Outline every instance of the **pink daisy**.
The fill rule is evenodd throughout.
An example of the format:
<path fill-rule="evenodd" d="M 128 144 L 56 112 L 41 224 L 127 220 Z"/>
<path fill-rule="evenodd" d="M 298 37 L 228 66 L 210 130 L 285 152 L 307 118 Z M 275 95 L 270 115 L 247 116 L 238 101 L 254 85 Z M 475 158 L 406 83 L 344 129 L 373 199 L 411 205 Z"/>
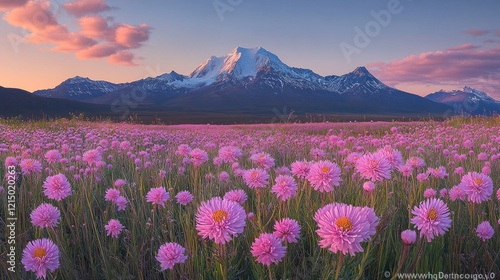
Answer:
<path fill-rule="evenodd" d="M 241 158 L 242 154 L 241 150 L 237 147 L 231 146 L 220 147 L 218 157 L 224 162 L 228 163 L 232 163 L 236 162 Z"/>
<path fill-rule="evenodd" d="M 423 195 L 424 195 L 425 198 L 431 198 L 436 197 L 437 193 L 436 190 L 432 189 L 433 188 L 429 188 L 425 190 Z"/>
<path fill-rule="evenodd" d="M 341 181 L 340 174 L 340 168 L 335 164 L 329 161 L 321 161 L 311 164 L 309 173 L 306 179 L 310 182 L 314 189 L 320 192 L 329 192 L 333 191 L 333 186 L 339 186 Z"/>
<path fill-rule="evenodd" d="M 277 194 L 275 195 L 283 201 L 285 201 L 291 197 L 296 195 L 297 187 L 297 185 L 295 181 L 292 176 L 286 175 L 279 175 L 276 179 L 276 184 L 272 187 L 271 192 Z"/>
<path fill-rule="evenodd" d="M 280 240 L 275 235 L 267 233 L 263 233 L 252 243 L 251 250 L 252 255 L 256 258 L 257 262 L 269 266 L 273 263 L 278 264 L 286 254 L 286 246 L 283 246 Z"/>
<path fill-rule="evenodd" d="M 219 181 L 222 182 L 226 182 L 228 181 L 230 177 L 228 173 L 224 171 L 220 173 L 219 176 Z"/>
<path fill-rule="evenodd" d="M 411 214 L 416 215 L 411 219 L 411 223 L 415 225 L 420 231 L 420 237 L 425 236 L 430 243 L 434 237 L 437 236 L 444 235 L 446 231 L 450 230 L 451 224 L 451 220 L 448 206 L 440 199 L 433 198 L 425 201 L 422 201 L 418 207 L 416 205 Z"/>
<path fill-rule="evenodd" d="M 83 154 L 82 160 L 83 158 L 83 161 L 87 162 L 87 164 L 92 166 L 98 162 L 102 161 L 102 157 L 99 151 L 95 149 L 87 151 Z"/>
<path fill-rule="evenodd" d="M 475 203 L 480 203 L 484 201 L 489 200 L 493 192 L 493 184 L 491 178 L 488 176 L 480 173 L 474 172 L 470 172 L 463 176 L 461 182 L 459 186 L 462 191 L 467 195 L 468 201 Z"/>
<path fill-rule="evenodd" d="M 307 161 L 297 161 L 291 164 L 291 173 L 298 178 L 303 179 L 305 179 L 307 176 L 309 172 L 310 168 L 310 163 Z"/>
<path fill-rule="evenodd" d="M 269 176 L 266 171 L 256 168 L 245 171 L 243 174 L 243 178 L 246 184 L 249 188 L 263 188 L 265 187 L 270 183 L 268 182 Z"/>
<path fill-rule="evenodd" d="M 119 221 L 115 219 L 111 219 L 105 227 L 105 228 L 107 232 L 107 236 L 111 236 L 114 238 L 118 238 L 118 236 L 124 228 L 124 227 Z"/>
<path fill-rule="evenodd" d="M 118 211 L 120 211 L 125 210 L 128 203 L 127 199 L 125 197 L 121 196 L 119 196 L 114 202 L 118 209 Z"/>
<path fill-rule="evenodd" d="M 36 274 L 37 278 L 46 278 L 47 270 L 53 272 L 60 266 L 59 259 L 59 249 L 51 240 L 43 238 L 45 239 L 39 239 L 29 242 L 24 250 L 23 249 L 22 263 L 27 271 L 32 271 Z"/>
<path fill-rule="evenodd" d="M 465 200 L 466 199 L 466 195 L 465 192 L 463 192 L 459 186 L 453 186 L 449 192 L 450 199 L 453 201 L 457 200 L 457 199 L 461 200 Z"/>
<path fill-rule="evenodd" d="M 49 151 L 45 153 L 45 158 L 49 164 L 51 164 L 59 162 L 62 158 L 62 156 L 58 150 L 49 150 Z"/>
<path fill-rule="evenodd" d="M 297 221 L 292 219 L 286 218 L 285 218 L 280 221 L 276 222 L 274 225 L 274 235 L 282 240 L 282 241 L 290 243 L 296 243 L 298 238 L 300 238 L 300 232 L 301 228 Z"/>
<path fill-rule="evenodd" d="M 424 160 L 422 158 L 418 157 L 411 157 L 406 161 L 406 165 L 411 166 L 409 167 L 415 168 L 424 167 L 426 164 Z"/>
<path fill-rule="evenodd" d="M 228 191 L 224 196 L 225 201 L 226 200 L 233 201 L 241 205 L 247 200 L 247 196 L 244 190 L 239 189 L 237 190 Z"/>
<path fill-rule="evenodd" d="M 360 243 L 369 240 L 375 233 L 375 229 L 378 224 L 379 219 L 371 208 L 366 207 L 362 208 L 340 203 L 332 203 L 320 208 L 313 217 L 318 224 L 319 229 L 316 231 L 321 239 L 319 242 L 320 247 L 326 248 L 335 253 L 340 252 L 344 254 L 349 253 L 352 257 L 358 252 L 364 252 Z"/>
<path fill-rule="evenodd" d="M 160 264 L 161 268 L 161 271 L 168 269 L 173 269 L 174 265 L 178 263 L 184 263 L 187 258 L 185 254 L 185 248 L 178 244 L 173 242 L 169 243 L 164 243 L 159 249 L 157 254 L 156 259 Z"/>
<path fill-rule="evenodd" d="M 118 189 L 110 188 L 106 190 L 105 197 L 105 201 L 108 201 L 115 202 L 116 200 L 120 195 L 120 191 Z"/>
<path fill-rule="evenodd" d="M 218 244 L 223 244 L 230 241 L 232 238 L 237 236 L 243 232 L 245 225 L 246 214 L 244 209 L 237 203 L 229 200 L 224 200 L 219 197 L 215 197 L 207 201 L 202 203 L 196 215 L 196 228 L 199 235 L 203 238 L 208 238 Z"/>
<path fill-rule="evenodd" d="M 39 227 L 43 229 L 46 227 L 51 228 L 55 227 L 59 224 L 60 216 L 60 212 L 58 208 L 50 204 L 40 204 L 36 209 L 31 212 L 30 216 L 32 224 Z"/>
<path fill-rule="evenodd" d="M 118 188 L 122 188 L 126 183 L 126 181 L 122 179 L 118 179 L 114 182 L 114 186 Z"/>
<path fill-rule="evenodd" d="M 188 191 L 182 191 L 178 193 L 177 192 L 176 198 L 177 202 L 182 205 L 186 205 L 190 203 L 193 199 L 194 198 L 192 194 Z"/>
<path fill-rule="evenodd" d="M 477 232 L 477 236 L 482 239 L 483 242 L 492 238 L 494 234 L 494 230 L 489 221 L 484 221 L 478 225 L 476 232 Z"/>
<path fill-rule="evenodd" d="M 191 151 L 191 148 L 186 144 L 182 144 L 178 146 L 176 153 L 177 154 L 184 156 L 188 156 Z"/>
<path fill-rule="evenodd" d="M 56 175 L 47 177 L 43 185 L 44 191 L 43 191 L 46 196 L 51 199 L 56 199 L 54 200 L 60 201 L 65 198 L 71 195 L 71 189 L 70 184 L 64 174 L 58 174 Z"/>
<path fill-rule="evenodd" d="M 169 193 L 162 187 L 157 187 L 159 188 L 154 188 L 150 189 L 146 196 L 147 202 L 151 202 L 154 205 L 158 205 L 164 208 L 165 207 L 165 203 L 170 197 Z"/>
<path fill-rule="evenodd" d="M 197 167 L 201 166 L 204 162 L 208 161 L 208 153 L 205 151 L 198 148 L 197 148 L 193 150 L 189 153 L 191 160 L 194 166 Z"/>
<path fill-rule="evenodd" d="M 10 157 L 6 157 L 5 162 L 5 167 L 8 168 L 10 166 L 16 166 L 18 163 L 17 159 L 14 157 L 8 156 Z"/>
<path fill-rule="evenodd" d="M 416 240 L 416 232 L 412 230 L 406 230 L 402 232 L 401 233 L 401 237 L 403 244 L 408 245 L 408 246 L 413 244 Z"/>
<path fill-rule="evenodd" d="M 256 153 L 258 154 L 253 154 L 250 158 L 251 161 L 258 164 L 261 168 L 268 169 L 275 166 L 275 160 L 267 153 Z"/>
<path fill-rule="evenodd" d="M 376 189 L 376 185 L 372 182 L 370 181 L 368 181 L 363 184 L 363 188 L 366 193 L 370 194 Z"/>
<path fill-rule="evenodd" d="M 370 180 L 375 182 L 380 181 L 384 179 L 391 179 L 391 172 L 392 168 L 390 163 L 385 157 L 378 153 L 372 154 L 368 153 L 359 158 L 356 164 L 356 171 L 360 174 L 362 178 Z"/>
<path fill-rule="evenodd" d="M 401 152 L 389 146 L 385 146 L 385 147 L 377 151 L 376 154 L 379 154 L 386 158 L 387 160 L 393 168 L 397 169 L 403 166 L 404 164 L 403 158 Z"/>
<path fill-rule="evenodd" d="M 39 161 L 31 159 L 25 159 L 21 161 L 20 165 L 23 175 L 27 175 L 35 173 L 41 173 L 42 167 L 41 163 Z"/>

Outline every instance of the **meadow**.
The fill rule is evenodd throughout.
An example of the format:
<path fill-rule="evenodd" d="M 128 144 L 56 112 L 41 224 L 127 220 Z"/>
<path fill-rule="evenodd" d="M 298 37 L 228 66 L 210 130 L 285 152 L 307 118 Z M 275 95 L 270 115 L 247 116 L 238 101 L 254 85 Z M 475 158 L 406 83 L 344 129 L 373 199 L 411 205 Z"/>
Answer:
<path fill-rule="evenodd" d="M 457 118 L 442 122 L 392 122 L 237 125 L 189 125 L 167 126 L 85 122 L 80 120 L 63 120 L 28 122 L 0 120 L 0 173 L 5 174 L 0 190 L 0 279 L 383 279 L 397 279 L 397 273 L 439 273 L 476 274 L 477 279 L 495 279 L 500 276 L 500 190 L 500 120 L 493 118 Z M 9 219 L 10 215 L 15 215 L 15 272 L 9 271 Z M 14 213 L 7 211 L 10 203 L 16 204 Z M 9 185 L 15 190 L 15 198 L 9 196 Z"/>

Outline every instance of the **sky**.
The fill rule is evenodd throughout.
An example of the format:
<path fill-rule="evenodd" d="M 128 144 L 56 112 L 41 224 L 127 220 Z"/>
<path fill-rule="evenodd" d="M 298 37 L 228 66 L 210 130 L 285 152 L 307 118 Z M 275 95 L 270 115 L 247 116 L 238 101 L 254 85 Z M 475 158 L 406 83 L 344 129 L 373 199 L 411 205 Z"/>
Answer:
<path fill-rule="evenodd" d="M 358 1 L 338 0 L 297 1 L 293 0 L 197 0 L 0 0 L 0 86 L 21 88 L 30 91 L 54 87 L 70 77 L 79 76 L 118 83 L 132 81 L 173 71 L 187 75 L 212 55 L 223 56 L 237 47 L 262 47 L 275 54 L 287 65 L 310 69 L 321 75 L 343 75 L 363 65 L 384 83 L 415 94 L 424 95 L 441 89 L 450 90 L 469 86 L 486 92 L 495 98 L 500 98 L 500 0 L 471 1 L 453 0 L 362 0 Z"/>

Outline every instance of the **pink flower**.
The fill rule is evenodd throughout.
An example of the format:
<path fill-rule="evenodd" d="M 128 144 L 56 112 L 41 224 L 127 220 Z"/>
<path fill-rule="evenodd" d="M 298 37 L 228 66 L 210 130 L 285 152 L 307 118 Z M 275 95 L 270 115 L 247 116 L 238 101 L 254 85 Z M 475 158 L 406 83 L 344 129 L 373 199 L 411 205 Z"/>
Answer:
<path fill-rule="evenodd" d="M 478 225 L 476 232 L 477 232 L 477 236 L 482 239 L 483 242 L 492 238 L 494 234 L 494 230 L 489 221 L 484 221 Z"/>
<path fill-rule="evenodd" d="M 500 202 L 500 188 L 499 188 L 496 193 L 497 197 L 497 198 Z"/>
<path fill-rule="evenodd" d="M 368 153 L 359 158 L 356 164 L 356 171 L 360 174 L 362 178 L 370 180 L 375 182 L 380 181 L 384 179 L 391 179 L 391 173 L 392 167 L 389 161 L 385 157 L 378 153 L 372 154 Z"/>
<path fill-rule="evenodd" d="M 125 210 L 128 203 L 127 199 L 125 197 L 121 196 L 119 196 L 114 202 L 117 207 L 118 207 L 118 211 L 120 211 Z"/>
<path fill-rule="evenodd" d="M 224 196 L 225 201 L 226 200 L 233 201 L 241 205 L 247 200 L 247 196 L 244 190 L 239 189 L 237 190 L 228 191 Z"/>
<path fill-rule="evenodd" d="M 275 163 L 274 158 L 272 158 L 269 154 L 265 153 L 259 153 L 252 155 L 250 158 L 251 161 L 258 164 L 261 168 L 268 169 L 272 167 L 274 167 Z"/>
<path fill-rule="evenodd" d="M 446 231 L 448 231 L 451 226 L 451 220 L 448 206 L 440 199 L 433 198 L 425 201 L 422 201 L 418 207 L 416 206 L 412 212 L 415 216 L 411 219 L 411 223 L 415 225 L 420 231 L 420 237 L 425 236 L 430 243 L 434 237 L 437 236 L 444 235 Z"/>
<path fill-rule="evenodd" d="M 372 182 L 370 181 L 368 181 L 363 184 L 363 188 L 366 193 L 370 194 L 376 189 L 376 185 Z"/>
<path fill-rule="evenodd" d="M 238 147 L 230 146 L 220 147 L 218 157 L 224 162 L 228 163 L 232 163 L 237 162 L 242 155 L 241 151 Z"/>
<path fill-rule="evenodd" d="M 378 224 L 379 219 L 371 208 L 363 207 L 357 207 L 340 203 L 331 203 L 319 209 L 314 216 L 314 220 L 318 223 L 319 230 L 316 230 L 321 239 L 319 242 L 320 248 L 326 248 L 335 253 L 340 252 L 344 254 L 349 253 L 352 257 L 358 252 L 363 252 L 363 249 L 359 243 L 369 240 L 375 233 L 375 229 Z"/>
<path fill-rule="evenodd" d="M 457 200 L 457 199 L 461 200 L 465 200 L 466 196 L 465 192 L 461 191 L 461 188 L 458 186 L 453 186 L 449 192 L 450 199 L 453 201 Z"/>
<path fill-rule="evenodd" d="M 404 164 L 403 158 L 401 152 L 389 146 L 385 146 L 385 147 L 377 151 L 376 154 L 380 154 L 381 156 L 385 157 L 392 167 L 393 168 L 397 169 L 403 166 Z"/>
<path fill-rule="evenodd" d="M 168 269 L 173 269 L 174 265 L 178 263 L 184 263 L 187 258 L 185 255 L 185 248 L 176 243 L 172 242 L 170 243 L 166 243 L 160 247 L 157 255 L 156 259 L 160 264 L 162 271 Z"/>
<path fill-rule="evenodd" d="M 423 167 L 425 166 L 425 162 L 422 158 L 416 157 L 411 157 L 406 161 L 406 165 L 411 166 L 409 167 L 416 168 Z"/>
<path fill-rule="evenodd" d="M 27 175 L 35 173 L 41 173 L 42 167 L 40 162 L 36 160 L 30 159 L 25 159 L 21 161 L 20 165 L 23 175 Z"/>
<path fill-rule="evenodd" d="M 46 196 L 51 199 L 56 199 L 54 200 L 60 201 L 65 198 L 71 195 L 71 189 L 70 184 L 67 179 L 63 174 L 59 174 L 47 177 L 43 185 L 44 191 L 43 191 Z"/>
<path fill-rule="evenodd" d="M 291 164 L 291 170 L 292 174 L 298 178 L 303 179 L 305 179 L 306 178 L 308 174 L 310 169 L 310 165 L 308 161 L 297 161 Z"/>
<path fill-rule="evenodd" d="M 219 176 L 219 181 L 222 182 L 226 182 L 228 181 L 230 176 L 229 175 L 227 172 L 224 171 L 220 173 Z"/>
<path fill-rule="evenodd" d="M 122 188 L 126 183 L 126 181 L 122 179 L 118 179 L 114 182 L 114 186 L 118 188 Z"/>
<path fill-rule="evenodd" d="M 237 203 L 229 200 L 224 200 L 219 197 L 215 197 L 207 201 L 202 203 L 196 215 L 196 228 L 200 236 L 205 239 L 208 238 L 218 244 L 222 244 L 231 241 L 232 237 L 236 237 L 243 232 L 245 225 L 246 214 L 244 209 Z"/>
<path fill-rule="evenodd" d="M 475 203 L 480 203 L 484 201 L 489 200 L 493 192 L 493 184 L 491 179 L 489 176 L 475 172 L 470 172 L 463 176 L 461 182 L 459 186 L 462 191 L 467 195 L 468 201 Z"/>
<path fill-rule="evenodd" d="M 425 190 L 423 195 L 424 195 L 425 198 L 432 198 L 436 196 L 437 194 L 436 190 L 432 189 L 433 188 L 429 188 Z"/>
<path fill-rule="evenodd" d="M 94 150 L 90 150 L 85 152 L 82 157 L 83 161 L 87 162 L 87 164 L 91 166 L 97 163 L 98 162 L 102 161 L 102 157 L 99 151 L 95 149 Z"/>
<path fill-rule="evenodd" d="M 46 227 L 51 228 L 55 227 L 59 224 L 60 216 L 60 212 L 58 208 L 50 204 L 40 204 L 36 209 L 31 212 L 30 216 L 32 224 L 39 227 L 43 229 Z"/>
<path fill-rule="evenodd" d="M 408 246 L 413 244 L 416 240 L 416 232 L 412 230 L 406 230 L 401 233 L 401 237 L 403 244 L 407 245 Z"/>
<path fill-rule="evenodd" d="M 440 197 L 445 198 L 446 198 L 446 197 L 448 194 L 448 190 L 445 188 L 444 188 L 440 190 Z"/>
<path fill-rule="evenodd" d="M 18 163 L 17 159 L 14 157 L 8 156 L 10 157 L 6 157 L 5 162 L 5 168 L 8 168 L 10 166 L 16 166 Z"/>
<path fill-rule="evenodd" d="M 187 156 L 191 152 L 191 148 L 186 144 L 183 144 L 179 145 L 177 149 L 176 154 L 178 154 L 182 156 Z"/>
<path fill-rule="evenodd" d="M 120 195 L 120 191 L 116 189 L 112 188 L 110 188 L 106 190 L 105 197 L 105 201 L 108 201 L 115 202 L 116 200 Z"/>
<path fill-rule="evenodd" d="M 333 186 L 339 186 L 342 180 L 340 177 L 340 168 L 335 164 L 329 161 L 321 161 L 311 164 L 309 173 L 307 179 L 311 184 L 315 190 L 322 192 L 329 192 L 333 191 Z"/>
<path fill-rule="evenodd" d="M 296 195 L 297 187 L 297 185 L 295 181 L 292 176 L 286 175 L 279 175 L 276 179 L 276 184 L 272 187 L 271 192 L 277 194 L 275 195 L 283 201 L 285 201 L 291 197 Z"/>
<path fill-rule="evenodd" d="M 429 177 L 428 174 L 424 173 L 421 173 L 417 174 L 417 181 L 420 182 L 427 181 Z"/>
<path fill-rule="evenodd" d="M 178 193 L 177 192 L 176 198 L 177 202 L 182 205 L 186 205 L 190 203 L 193 199 L 194 198 L 192 194 L 188 191 L 182 191 Z"/>
<path fill-rule="evenodd" d="M 202 164 L 208 160 L 208 153 L 205 151 L 198 148 L 197 148 L 193 150 L 189 153 L 191 160 L 194 166 L 197 167 L 201 166 Z"/>
<path fill-rule="evenodd" d="M 250 188 L 262 188 L 266 187 L 269 183 L 268 181 L 269 177 L 269 174 L 265 171 L 261 169 L 253 168 L 255 169 L 251 169 L 244 172 L 243 177 L 247 186 Z"/>
<path fill-rule="evenodd" d="M 37 278 L 46 278 L 47 270 L 53 272 L 60 266 L 59 259 L 59 249 L 51 240 L 43 238 L 45 239 L 39 239 L 29 242 L 23 251 L 22 262 L 26 271 L 32 271 L 36 274 Z"/>
<path fill-rule="evenodd" d="M 277 237 L 272 234 L 267 233 L 263 233 L 252 243 L 251 250 L 252 255 L 256 258 L 257 262 L 269 266 L 273 263 L 278 264 L 286 254 L 286 246 L 283 246 L 281 242 Z"/>
<path fill-rule="evenodd" d="M 296 220 L 291 219 L 287 218 L 285 218 L 280 221 L 276 222 L 274 225 L 274 235 L 282 240 L 282 241 L 290 243 L 296 243 L 298 238 L 300 238 L 300 230 L 301 228 Z"/>
<path fill-rule="evenodd" d="M 170 197 L 169 193 L 162 187 L 157 187 L 159 188 L 153 188 L 147 193 L 146 198 L 147 198 L 147 202 L 151 202 L 154 205 L 158 205 L 164 208 L 165 207 L 165 203 Z"/>
<path fill-rule="evenodd" d="M 45 153 L 45 158 L 49 164 L 55 163 L 59 162 L 62 158 L 62 157 L 59 151 L 57 150 L 49 150 L 49 151 Z"/>
<path fill-rule="evenodd" d="M 107 236 L 111 236 L 110 235 L 114 238 L 118 238 L 118 236 L 124 228 L 124 226 L 118 221 L 119 220 L 111 219 L 105 227 L 105 228 L 107 232 Z"/>

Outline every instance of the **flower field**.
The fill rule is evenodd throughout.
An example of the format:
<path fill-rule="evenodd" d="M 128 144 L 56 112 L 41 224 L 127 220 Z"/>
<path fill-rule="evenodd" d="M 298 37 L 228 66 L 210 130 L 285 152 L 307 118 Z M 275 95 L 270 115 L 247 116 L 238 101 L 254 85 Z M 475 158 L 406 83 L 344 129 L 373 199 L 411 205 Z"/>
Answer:
<path fill-rule="evenodd" d="M 495 119 L 454 119 L 446 122 L 246 125 L 232 126 L 195 125 L 161 126 L 83 122 L 74 120 L 26 123 L 0 121 L 0 170 L 5 176 L 0 185 L 0 279 L 383 279 L 397 279 L 397 273 L 459 273 L 482 274 L 483 279 L 500 277 L 500 122 Z M 15 239 L 10 237 L 9 215 L 15 215 Z M 15 241 L 15 258 L 10 256 L 11 238 Z M 10 259 L 14 259 L 15 273 L 8 269 Z M 13 212 L 9 204 L 16 204 Z"/>

